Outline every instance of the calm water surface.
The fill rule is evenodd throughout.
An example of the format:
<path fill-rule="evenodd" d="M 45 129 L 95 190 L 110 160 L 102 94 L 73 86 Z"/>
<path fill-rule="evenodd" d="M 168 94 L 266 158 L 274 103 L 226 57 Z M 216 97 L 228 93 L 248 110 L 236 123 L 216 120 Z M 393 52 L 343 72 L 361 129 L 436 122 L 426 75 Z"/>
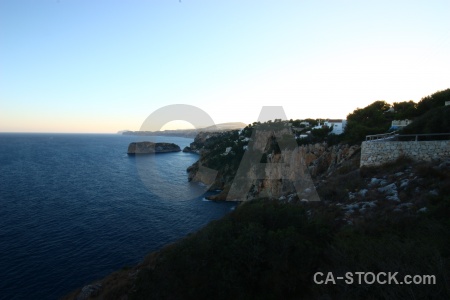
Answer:
<path fill-rule="evenodd" d="M 127 145 L 133 141 L 150 140 L 154 138 L 116 135 L 38 134 L 5 134 L 0 135 L 0 299 L 56 299 L 75 289 L 125 266 L 137 264 L 149 252 L 155 250 L 200 228 L 210 221 L 221 217 L 233 208 L 235 204 L 204 201 L 204 186 L 187 182 L 186 168 L 198 159 L 195 154 L 181 152 L 135 157 L 126 155 Z M 182 148 L 190 143 L 193 139 L 160 137 L 152 141 L 176 143 Z"/>

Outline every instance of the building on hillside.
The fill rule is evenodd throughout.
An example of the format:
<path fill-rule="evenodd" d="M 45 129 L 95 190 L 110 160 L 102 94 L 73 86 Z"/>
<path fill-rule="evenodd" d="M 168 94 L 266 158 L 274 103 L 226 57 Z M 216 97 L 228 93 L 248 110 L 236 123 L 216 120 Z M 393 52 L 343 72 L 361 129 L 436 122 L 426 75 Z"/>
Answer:
<path fill-rule="evenodd" d="M 311 124 L 307 121 L 303 121 L 299 123 L 301 124 L 300 125 L 304 126 L 305 127 L 309 127 L 310 125 Z"/>
<path fill-rule="evenodd" d="M 328 120 L 324 122 L 324 125 L 329 127 L 333 129 L 332 130 L 330 133 L 330 134 L 334 134 L 338 135 L 343 134 L 347 123 L 347 121 L 343 119 L 328 119 Z"/>
<path fill-rule="evenodd" d="M 411 123 L 412 123 L 412 121 L 407 119 L 403 120 L 394 120 L 391 122 L 391 126 L 389 130 L 398 130 L 403 128 Z"/>
<path fill-rule="evenodd" d="M 385 112 L 395 113 L 395 110 L 393 106 L 392 106 Z"/>
<path fill-rule="evenodd" d="M 322 125 L 319 119 L 319 125 L 313 127 L 313 129 L 319 129 L 325 126 L 332 128 L 332 131 L 328 134 L 334 134 L 338 135 L 343 133 L 345 129 L 347 121 L 342 119 L 327 119 Z"/>

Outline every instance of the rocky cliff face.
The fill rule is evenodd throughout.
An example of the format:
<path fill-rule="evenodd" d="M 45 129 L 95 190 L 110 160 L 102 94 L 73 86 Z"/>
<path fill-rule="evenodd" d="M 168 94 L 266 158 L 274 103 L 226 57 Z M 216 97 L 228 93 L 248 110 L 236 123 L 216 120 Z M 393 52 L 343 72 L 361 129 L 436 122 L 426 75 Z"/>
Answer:
<path fill-rule="evenodd" d="M 337 169 L 343 167 L 358 155 L 360 147 L 342 144 L 329 147 L 326 143 L 297 146 L 288 127 L 277 130 L 261 130 L 250 138 L 244 136 L 242 131 L 220 136 L 213 136 L 206 134 L 196 137 L 194 148 L 200 155 L 200 159 L 187 169 L 189 180 L 202 182 L 210 186 L 210 190 L 222 190 L 219 194 L 208 197 L 212 200 L 245 201 L 261 197 L 271 197 L 278 198 L 282 197 L 303 199 L 311 201 L 318 200 L 314 182 L 330 174 Z M 213 176 L 213 170 L 217 171 L 217 176 Z"/>
<path fill-rule="evenodd" d="M 217 139 L 223 138 L 229 134 L 229 132 L 217 132 L 219 131 L 211 132 L 205 131 L 197 134 L 194 139 L 194 142 L 189 145 L 191 146 L 183 148 L 183 152 L 190 152 L 200 154 L 200 151 L 206 149 L 213 144 L 217 142 Z"/>
<path fill-rule="evenodd" d="M 441 275 L 436 278 L 446 278 L 446 266 L 448 238 L 448 227 L 450 184 L 450 159 L 428 162 L 417 162 L 404 158 L 383 166 L 359 168 L 359 147 L 344 145 L 328 146 L 324 144 L 312 144 L 290 149 L 274 149 L 273 136 L 268 132 L 265 137 L 269 139 L 264 154 L 259 153 L 267 164 L 284 163 L 285 169 L 263 167 L 267 178 L 253 181 L 255 187 L 248 194 L 250 198 L 256 195 L 281 195 L 276 202 L 285 211 L 293 212 L 292 208 L 303 208 L 305 213 L 295 210 L 295 220 L 303 218 L 312 221 L 314 226 L 306 227 L 305 232 L 318 227 L 317 234 L 323 237 L 325 248 L 319 252 L 326 254 L 324 268 L 337 272 L 348 267 L 353 261 L 356 268 L 363 262 L 368 269 L 375 267 L 382 268 L 390 264 L 405 274 L 429 274 L 437 270 Z M 263 209 L 270 213 L 261 214 L 256 201 L 237 208 L 233 216 L 234 223 L 230 223 L 230 219 L 225 219 L 218 231 L 211 225 L 197 234 L 197 243 L 193 243 L 192 235 L 177 245 L 173 244 L 160 251 L 150 254 L 145 261 L 130 269 L 124 269 L 74 292 L 63 299 L 106 299 L 151 298 L 149 292 L 136 298 L 136 286 L 146 286 L 156 278 L 160 278 L 162 282 L 167 282 L 167 274 L 182 270 L 180 274 L 176 273 L 174 277 L 185 276 L 190 279 L 193 272 L 186 272 L 185 266 L 192 266 L 192 270 L 198 270 L 198 266 L 203 264 L 204 268 L 200 271 L 199 282 L 205 282 L 204 275 L 212 263 L 203 263 L 207 255 L 232 244 L 233 255 L 220 257 L 243 257 L 255 266 L 262 261 L 265 265 L 268 259 L 261 260 L 261 249 L 280 249 L 267 246 L 269 241 L 288 243 L 291 229 L 300 227 L 297 222 L 288 221 L 286 235 L 281 235 L 278 227 L 275 235 L 265 234 L 260 230 L 275 220 L 273 210 Z M 201 181 L 213 179 L 213 184 L 225 186 L 231 182 L 229 172 L 239 173 L 234 163 L 235 158 L 243 159 L 245 153 L 240 156 L 238 151 L 246 141 L 238 132 L 223 137 L 202 150 L 199 161 L 190 167 L 189 175 Z M 281 172 L 285 177 L 293 179 L 300 178 L 308 171 L 321 197 L 320 202 L 310 202 L 313 189 L 307 187 L 294 195 L 289 193 L 293 191 L 287 180 L 269 180 L 270 172 Z M 303 258 L 311 253 L 310 249 L 322 249 L 315 235 L 304 248 L 295 246 L 296 257 Z M 279 264 L 280 257 L 276 252 L 275 276 L 286 273 L 286 266 L 292 266 L 290 258 L 283 258 L 287 264 Z M 215 166 L 217 157 L 222 164 L 216 177 L 204 171 L 209 166 Z M 220 270 L 217 274 L 213 273 L 207 278 L 219 278 L 224 274 L 222 265 L 212 270 Z M 246 168 L 245 176 L 253 176 L 259 172 L 257 168 Z M 217 241 L 210 242 L 214 236 L 224 239 L 223 246 L 217 246 Z M 215 199 L 226 200 L 226 188 Z M 259 238 L 252 249 L 253 239 L 249 240 L 256 233 Z M 170 268 L 164 263 L 173 261 L 177 264 Z M 236 240 L 243 241 L 243 247 L 236 247 Z M 342 297 L 348 297 L 348 289 L 344 288 Z M 180 264 L 179 258 L 184 256 L 187 263 Z M 206 255 L 198 255 L 198 249 L 203 249 Z M 194 257 L 200 257 L 199 262 L 191 263 Z M 314 273 L 318 266 L 314 264 L 310 271 Z M 191 290 L 193 285 L 186 285 L 186 291 Z M 328 290 L 326 298 L 336 290 Z M 384 296 L 384 289 L 376 295 Z M 250 209 L 238 211 L 244 206 Z M 236 238 L 237 231 L 243 233 Z M 431 294 L 426 290 L 424 297 Z M 288 274 L 294 274 L 298 267 Z M 301 235 L 294 234 L 295 240 Z M 303 279 L 299 278 L 294 287 Z M 362 298 L 358 293 L 354 298 Z M 224 291 L 219 288 L 218 295 Z M 319 227 L 326 222 L 326 227 Z M 239 260 L 236 265 L 243 265 Z M 257 273 L 260 268 L 253 268 Z M 246 151 L 253 151 L 248 147 Z"/>
<path fill-rule="evenodd" d="M 146 142 L 133 142 L 129 144 L 127 154 L 131 155 L 138 154 L 151 154 L 158 153 L 177 152 L 181 151 L 180 147 L 178 145 L 171 143 L 156 143 L 148 142 L 144 141 Z"/>
<path fill-rule="evenodd" d="M 287 197 L 271 202 L 262 200 L 240 206 L 228 217 L 209 224 L 206 228 L 160 250 L 149 254 L 143 262 L 131 268 L 125 268 L 73 292 L 62 299 L 138 299 L 169 298 L 178 299 L 192 290 L 191 279 L 194 275 L 200 287 L 208 277 L 229 281 L 228 274 L 239 274 L 240 270 L 255 272 L 257 280 L 261 268 L 266 268 L 267 262 L 273 262 L 273 278 L 279 279 L 281 274 L 287 274 L 284 280 L 288 281 L 294 276 L 293 287 L 303 280 L 305 287 L 311 279 L 300 274 L 317 272 L 318 267 L 336 273 L 343 269 L 359 269 L 362 262 L 364 269 L 377 268 L 392 268 L 400 274 L 436 274 L 438 285 L 445 286 L 448 270 L 448 218 L 450 210 L 450 160 L 417 163 L 403 159 L 392 164 L 374 168 L 356 168 L 346 171 L 338 169 L 324 181 L 321 202 L 291 201 Z M 349 296 L 346 286 L 341 290 L 328 290 L 315 298 L 330 299 L 330 294 L 341 293 L 339 298 L 364 299 L 377 293 L 378 298 L 386 298 L 385 287 L 369 294 Z M 188 282 L 178 294 L 170 295 L 174 285 L 164 284 L 183 277 L 187 279 L 179 282 Z M 445 292 L 439 295 L 430 290 L 423 292 L 423 298 L 433 294 L 438 299 L 448 299 L 445 289 L 438 289 Z M 223 296 L 223 289 L 217 289 L 216 285 L 204 285 L 202 291 L 212 287 L 211 293 Z M 287 244 L 295 255 L 280 257 L 280 244 L 285 250 Z M 317 262 L 306 267 L 305 272 L 296 273 L 304 263 L 306 257 Z M 299 247 L 298 240 L 314 230 L 307 240 L 306 246 Z M 230 266 L 228 260 L 225 265 L 217 257 L 231 257 L 230 261 L 237 260 Z M 310 294 L 299 294 L 296 299 L 311 298 Z M 250 298 L 258 299 L 262 295 L 246 294 Z M 408 291 L 398 299 L 408 298 Z M 240 295 L 246 290 L 241 288 L 236 291 Z M 421 284 L 416 294 L 424 290 Z M 275 298 L 292 298 L 290 293 L 287 297 L 280 296 Z M 391 294 L 397 294 L 404 291 L 400 289 Z M 322 253 L 323 257 L 317 257 L 317 253 Z M 239 276 L 235 283 L 242 281 Z M 267 256 L 271 251 L 275 255 Z"/>
<path fill-rule="evenodd" d="M 312 144 L 301 146 L 299 147 L 302 155 L 305 157 L 305 162 L 312 177 L 314 178 L 328 176 L 337 169 L 345 165 L 350 160 L 360 153 L 360 145 L 355 145 L 341 144 L 332 146 L 328 146 L 325 142 L 321 144 Z"/>

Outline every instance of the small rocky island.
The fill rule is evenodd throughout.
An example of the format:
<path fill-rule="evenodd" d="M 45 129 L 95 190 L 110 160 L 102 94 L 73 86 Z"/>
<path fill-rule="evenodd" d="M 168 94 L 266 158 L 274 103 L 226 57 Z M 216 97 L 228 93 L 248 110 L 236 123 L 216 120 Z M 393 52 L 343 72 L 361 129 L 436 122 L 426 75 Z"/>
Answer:
<path fill-rule="evenodd" d="M 177 152 L 181 151 L 180 147 L 177 145 L 173 143 L 156 143 L 145 141 L 143 142 L 133 142 L 129 144 L 127 153 L 128 155 L 143 154 L 165 153 L 172 152 Z"/>

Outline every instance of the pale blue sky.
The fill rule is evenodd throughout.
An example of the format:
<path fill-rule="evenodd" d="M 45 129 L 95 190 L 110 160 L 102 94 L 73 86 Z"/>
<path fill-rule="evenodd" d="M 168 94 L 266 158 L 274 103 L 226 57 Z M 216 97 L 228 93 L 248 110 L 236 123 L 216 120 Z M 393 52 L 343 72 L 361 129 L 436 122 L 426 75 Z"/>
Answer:
<path fill-rule="evenodd" d="M 160 107 L 177 103 L 195 105 L 208 113 L 216 123 L 236 121 L 250 123 L 257 120 L 262 105 L 282 105 L 288 118 L 344 118 L 357 107 L 363 107 L 377 100 L 396 101 L 415 100 L 450 86 L 450 1 L 249 1 L 163 0 L 119 1 L 75 0 L 33 1 L 1 0 L 0 5 L 0 132 L 114 132 L 125 129 L 138 130 L 147 116 Z"/>

